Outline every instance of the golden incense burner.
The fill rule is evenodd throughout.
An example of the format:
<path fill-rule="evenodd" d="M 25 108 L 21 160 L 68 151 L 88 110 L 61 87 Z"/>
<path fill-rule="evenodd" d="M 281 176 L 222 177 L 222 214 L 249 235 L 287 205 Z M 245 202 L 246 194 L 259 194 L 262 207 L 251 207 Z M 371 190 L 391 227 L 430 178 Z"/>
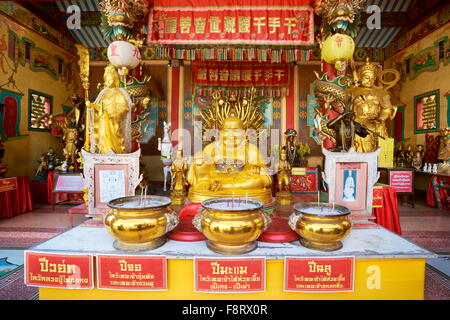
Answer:
<path fill-rule="evenodd" d="M 352 224 L 349 217 L 350 211 L 348 208 L 338 205 L 333 205 L 326 203 L 301 203 L 293 205 L 295 212 L 290 215 L 289 222 L 289 226 L 301 236 L 300 243 L 306 248 L 323 251 L 334 251 L 342 248 L 342 243 L 340 240 L 344 239 L 350 232 Z"/>
<path fill-rule="evenodd" d="M 259 237 L 271 224 L 271 218 L 263 209 L 264 203 L 257 200 L 245 198 L 236 198 L 228 197 L 226 198 L 220 198 L 210 199 L 202 202 L 203 211 L 197 214 L 193 220 L 193 225 L 208 239 L 207 244 L 208 248 L 215 252 L 223 254 L 244 254 L 256 249 L 257 245 L 256 241 Z"/>
<path fill-rule="evenodd" d="M 104 222 L 105 226 L 110 235 L 116 239 L 113 245 L 118 250 L 128 252 L 136 252 L 150 250 L 157 248 L 164 244 L 167 240 L 165 235 L 176 227 L 179 221 L 178 216 L 175 211 L 170 208 L 171 202 L 170 198 L 162 196 L 130 196 L 111 200 L 107 205 L 112 209 L 105 215 Z"/>

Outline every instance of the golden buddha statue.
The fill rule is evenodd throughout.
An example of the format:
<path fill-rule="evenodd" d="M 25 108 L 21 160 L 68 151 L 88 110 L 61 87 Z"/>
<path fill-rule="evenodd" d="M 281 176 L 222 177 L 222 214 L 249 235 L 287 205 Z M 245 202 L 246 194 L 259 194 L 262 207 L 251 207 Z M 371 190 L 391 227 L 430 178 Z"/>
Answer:
<path fill-rule="evenodd" d="M 203 201 L 210 198 L 221 197 L 246 197 L 256 199 L 268 203 L 272 201 L 272 177 L 267 173 L 268 166 L 258 148 L 247 140 L 244 128 L 244 124 L 240 118 L 231 115 L 223 121 L 219 138 L 205 147 L 204 150 L 199 152 L 194 155 L 194 160 L 188 172 L 188 181 L 190 185 L 188 196 L 189 200 L 196 203 Z"/>
<path fill-rule="evenodd" d="M 395 116 L 397 110 L 397 106 L 391 105 L 389 90 L 399 81 L 400 75 L 395 69 L 389 69 L 382 71 L 378 65 L 367 60 L 357 71 L 354 75 L 355 84 L 346 90 L 351 96 L 353 102 L 352 109 L 354 113 L 354 120 L 374 132 L 385 138 L 389 138 L 386 126 L 386 122 L 388 119 L 392 120 Z M 354 145 L 356 152 L 373 152 L 377 150 L 378 146 L 378 138 L 375 134 L 371 133 L 364 137 L 355 135 Z M 387 82 L 383 80 L 383 75 L 387 73 L 392 73 L 396 76 L 393 81 Z M 381 84 L 387 84 L 387 87 L 379 86 L 374 85 L 378 79 Z"/>
<path fill-rule="evenodd" d="M 186 178 L 186 173 L 188 169 L 187 163 L 183 157 L 183 151 L 184 150 L 180 149 L 176 151 L 176 156 L 172 163 L 171 168 L 173 178 L 171 195 L 172 203 L 176 205 L 179 204 L 184 204 L 184 200 L 186 196 L 186 188 L 188 185 Z"/>
<path fill-rule="evenodd" d="M 105 68 L 104 75 L 104 87 L 93 104 L 86 100 L 86 106 L 89 110 L 88 115 L 88 119 L 87 138 L 90 137 L 90 150 L 85 150 L 94 153 L 106 154 L 111 150 L 116 153 L 125 153 L 130 152 L 131 144 L 131 139 L 130 135 L 131 129 L 131 118 L 132 102 L 130 97 L 126 90 L 120 87 L 120 80 L 118 72 L 114 66 L 109 65 Z"/>

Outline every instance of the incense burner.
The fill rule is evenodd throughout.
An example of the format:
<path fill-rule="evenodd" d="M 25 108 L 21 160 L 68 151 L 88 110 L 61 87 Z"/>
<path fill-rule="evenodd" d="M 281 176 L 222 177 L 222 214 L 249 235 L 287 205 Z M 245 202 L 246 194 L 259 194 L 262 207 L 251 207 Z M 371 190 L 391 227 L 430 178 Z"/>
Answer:
<path fill-rule="evenodd" d="M 348 208 L 338 205 L 333 205 L 326 203 L 299 203 L 294 205 L 295 212 L 290 215 L 289 222 L 289 226 L 301 236 L 300 244 L 307 248 L 322 251 L 334 251 L 342 248 L 342 243 L 340 240 L 344 239 L 350 232 L 352 224 L 349 217 L 350 211 Z"/>
<path fill-rule="evenodd" d="M 244 254 L 256 249 L 257 245 L 256 241 L 263 232 L 270 226 L 271 220 L 270 216 L 263 210 L 264 203 L 255 199 L 225 197 L 206 200 L 202 202 L 202 211 L 196 215 L 193 220 L 193 224 L 207 239 L 207 247 L 213 251 L 222 254 Z"/>
<path fill-rule="evenodd" d="M 170 198 L 162 196 L 150 196 L 143 200 L 142 196 L 130 196 L 111 200 L 107 206 L 111 208 L 106 214 L 104 218 L 104 222 L 107 232 L 116 239 L 113 244 L 114 248 L 121 251 L 130 252 L 135 252 L 151 250 L 159 247 L 165 243 L 167 239 L 165 235 L 176 227 L 179 221 L 178 216 L 175 211 L 170 208 L 171 202 Z"/>

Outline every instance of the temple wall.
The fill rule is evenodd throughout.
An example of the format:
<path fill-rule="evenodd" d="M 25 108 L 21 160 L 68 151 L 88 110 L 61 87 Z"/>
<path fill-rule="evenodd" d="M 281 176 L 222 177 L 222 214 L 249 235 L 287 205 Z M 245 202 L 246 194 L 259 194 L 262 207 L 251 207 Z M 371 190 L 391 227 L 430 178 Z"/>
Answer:
<path fill-rule="evenodd" d="M 9 57 L 11 41 L 10 36 L 11 31 L 20 39 L 26 39 L 36 47 L 45 51 L 40 51 L 44 57 L 60 57 L 65 64 L 72 63 L 70 74 L 51 76 L 44 68 L 38 70 L 33 66 L 34 70 L 31 69 L 30 60 L 33 62 L 34 55 L 23 63 L 18 63 L 17 72 L 14 77 L 15 83 L 22 93 L 19 116 L 20 116 L 20 136 L 3 141 L 6 151 L 2 162 L 8 164 L 9 170 L 8 176 L 34 176 L 34 172 L 38 165 L 38 161 L 42 153 L 47 152 L 49 147 L 53 147 L 56 152 L 62 154 L 61 142 L 49 132 L 28 131 L 28 122 L 29 114 L 28 110 L 29 98 L 28 88 L 52 96 L 53 100 L 53 113 L 61 113 L 63 104 L 70 107 L 68 99 L 73 92 L 79 90 L 79 78 L 76 70 L 77 58 L 70 52 L 48 40 L 38 33 L 22 24 L 17 23 L 4 13 L 0 11 L 0 37 L 2 44 L 0 51 L 4 54 L 1 58 L 0 83 L 5 85 L 12 73 L 13 60 Z M 6 86 L 2 88 L 16 92 L 20 91 L 16 88 Z M 27 10 L 21 9 L 21 17 L 26 19 Z"/>
<path fill-rule="evenodd" d="M 435 58 L 439 51 L 439 47 L 437 43 L 446 37 L 450 38 L 450 23 L 447 23 L 425 37 L 414 43 L 408 47 L 400 51 L 390 58 L 384 64 L 385 68 L 391 68 L 396 67 L 402 70 L 402 77 L 399 95 L 401 102 L 405 104 L 404 121 L 404 130 L 403 135 L 405 140 L 410 139 L 404 143 L 407 144 L 416 145 L 420 144 L 425 145 L 425 133 L 415 134 L 414 101 L 414 97 L 431 91 L 439 89 L 440 93 L 439 128 L 445 128 L 450 126 L 448 115 L 448 102 L 446 94 L 450 89 L 450 64 L 445 65 L 447 60 L 442 57 L 436 60 L 436 64 L 417 72 L 413 69 L 415 58 L 422 54 L 428 54 L 427 48 Z M 408 58 L 412 59 L 409 72 L 410 73 L 406 74 L 406 61 Z M 450 48 L 447 41 L 445 48 Z M 444 54 L 449 55 L 447 50 Z"/>

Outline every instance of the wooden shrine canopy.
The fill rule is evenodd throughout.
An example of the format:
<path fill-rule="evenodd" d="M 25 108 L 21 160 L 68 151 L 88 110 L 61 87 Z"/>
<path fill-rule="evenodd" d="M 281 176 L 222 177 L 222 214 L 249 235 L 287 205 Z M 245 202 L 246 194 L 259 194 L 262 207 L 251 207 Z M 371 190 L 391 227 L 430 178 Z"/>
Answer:
<path fill-rule="evenodd" d="M 314 45 L 314 0 L 163 0 L 154 0 L 151 4 L 148 25 L 148 34 L 147 43 L 161 45 L 186 45 L 190 46 L 209 45 L 240 45 L 309 46 Z"/>

